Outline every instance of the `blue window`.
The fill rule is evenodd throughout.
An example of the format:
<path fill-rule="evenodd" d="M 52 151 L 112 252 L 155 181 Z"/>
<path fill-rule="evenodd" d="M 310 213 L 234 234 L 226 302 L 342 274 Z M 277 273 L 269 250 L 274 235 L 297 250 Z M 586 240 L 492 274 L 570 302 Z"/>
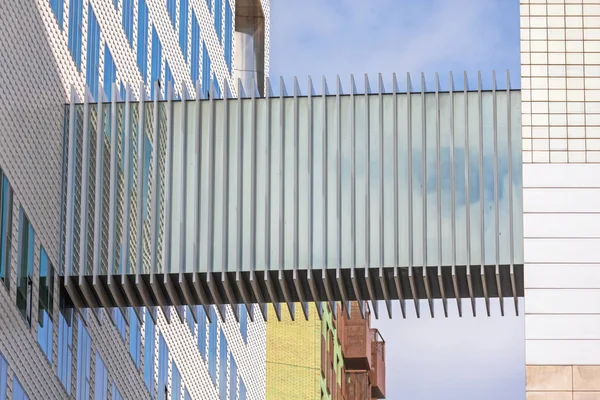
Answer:
<path fill-rule="evenodd" d="M 4 282 L 5 286 L 9 288 L 10 255 L 12 223 L 12 191 L 7 179 L 0 169 L 0 277 Z"/>
<path fill-rule="evenodd" d="M 207 6 L 209 11 L 212 11 L 212 0 L 206 0 Z"/>
<path fill-rule="evenodd" d="M 173 361 L 172 364 L 172 370 L 171 379 L 172 383 L 171 384 L 172 388 L 171 395 L 171 399 L 181 399 L 181 376 L 179 371 L 175 363 Z"/>
<path fill-rule="evenodd" d="M 147 82 L 147 69 L 148 47 L 148 9 L 145 0 L 139 0 L 138 5 L 138 24 L 137 47 L 137 61 L 141 76 L 144 82 Z"/>
<path fill-rule="evenodd" d="M 104 69 L 104 90 L 106 94 L 108 101 L 112 101 L 112 96 L 113 84 L 116 83 L 116 66 L 114 60 L 110 51 L 107 45 L 105 44 Z"/>
<path fill-rule="evenodd" d="M 219 43 L 222 44 L 222 0 L 214 0 L 215 2 L 214 15 L 214 25 L 217 37 L 219 39 Z"/>
<path fill-rule="evenodd" d="M 247 396 L 246 395 L 246 389 L 245 385 L 243 381 L 240 376 L 239 387 L 239 391 L 238 400 L 246 400 Z"/>
<path fill-rule="evenodd" d="M 45 249 L 42 247 L 40 250 L 40 265 L 39 288 L 38 323 L 37 338 L 40 345 L 49 362 L 52 363 L 52 345 L 53 323 L 52 319 L 53 309 L 54 270 L 50 263 Z"/>
<path fill-rule="evenodd" d="M 168 62 L 165 62 L 165 80 L 166 86 L 165 84 L 165 89 L 166 91 L 170 83 L 174 83 L 173 75 Z"/>
<path fill-rule="evenodd" d="M 169 359 L 168 348 L 161 333 L 159 336 L 159 343 L 158 366 L 158 400 L 167 400 L 168 396 L 168 363 Z"/>
<path fill-rule="evenodd" d="M 150 393 L 154 393 L 154 365 L 155 343 L 155 326 L 153 320 L 151 319 L 150 312 L 146 308 L 144 321 L 145 325 L 144 352 L 144 379 L 147 387 Z"/>
<path fill-rule="evenodd" d="M 248 322 L 248 318 L 247 311 L 245 307 L 240 307 L 240 329 L 241 335 L 245 343 L 247 344 L 247 336 Z"/>
<path fill-rule="evenodd" d="M 220 98 L 222 97 L 221 90 L 219 84 L 219 82 L 215 74 L 213 77 L 213 94 L 215 98 Z"/>
<path fill-rule="evenodd" d="M 192 399 L 187 388 L 186 388 L 184 392 L 184 400 L 192 400 Z"/>
<path fill-rule="evenodd" d="M 228 346 L 226 337 L 223 330 L 220 330 L 219 360 L 219 391 L 221 400 L 227 400 L 227 373 L 228 351 Z"/>
<path fill-rule="evenodd" d="M 95 383 L 94 400 L 104 400 L 108 398 L 108 374 L 107 369 L 103 361 L 98 352 L 96 352 L 95 367 Z"/>
<path fill-rule="evenodd" d="M 98 98 L 99 64 L 100 48 L 100 28 L 95 15 L 90 4 L 88 8 L 88 27 L 86 73 L 86 83 L 89 88 L 92 95 L 96 101 Z"/>
<path fill-rule="evenodd" d="M 28 400 L 28 397 L 25 392 L 17 377 L 15 375 L 13 382 L 13 394 L 12 399 L 15 400 Z"/>
<path fill-rule="evenodd" d="M 188 0 L 180 0 L 180 10 L 179 33 L 179 43 L 185 60 L 187 61 L 188 57 Z"/>
<path fill-rule="evenodd" d="M 211 62 L 209 54 L 205 43 L 203 43 L 202 56 L 202 89 L 204 93 L 205 99 L 208 95 L 210 87 L 211 75 Z"/>
<path fill-rule="evenodd" d="M 29 326 L 31 321 L 32 279 L 34 251 L 34 232 L 32 227 L 22 208 L 20 209 L 20 218 L 21 224 L 20 231 L 19 256 L 19 262 L 17 270 L 17 292 L 16 305 Z"/>
<path fill-rule="evenodd" d="M 176 26 L 176 17 L 177 9 L 176 4 L 177 6 L 176 0 L 166 0 L 167 9 L 174 29 Z"/>
<path fill-rule="evenodd" d="M 66 309 L 59 312 L 58 325 L 58 375 L 61 382 L 70 396 L 71 392 L 72 360 L 72 342 L 73 338 L 72 325 L 72 321 L 73 313 L 72 309 Z"/>
<path fill-rule="evenodd" d="M 133 39 L 134 5 L 134 0 L 123 0 L 122 19 L 122 24 L 126 35 L 129 42 L 130 46 L 133 46 Z"/>
<path fill-rule="evenodd" d="M 155 95 L 154 90 L 155 82 L 160 80 L 161 76 L 162 54 L 162 48 L 155 28 L 153 26 L 152 33 L 152 48 L 151 71 L 151 96 L 153 100 Z M 160 94 L 156 94 L 157 96 Z"/>
<path fill-rule="evenodd" d="M 141 334 L 139 322 L 133 308 L 129 308 L 130 333 L 129 340 L 129 348 L 130 354 L 135 364 L 138 369 L 140 368 Z"/>
<path fill-rule="evenodd" d="M 237 397 L 237 365 L 234 358 L 232 353 L 229 354 L 230 376 L 230 383 L 229 385 L 230 399 L 236 399 Z"/>
<path fill-rule="evenodd" d="M 122 340 L 126 340 L 126 321 L 120 309 L 116 308 L 114 308 L 111 310 L 114 323 L 119 333 L 122 338 Z"/>
<path fill-rule="evenodd" d="M 57 20 L 58 25 L 62 30 L 63 26 L 63 14 L 64 0 L 50 0 L 50 5 L 53 12 Z"/>
<path fill-rule="evenodd" d="M 113 0 L 114 7 L 118 10 L 118 4 L 119 0 Z"/>
<path fill-rule="evenodd" d="M 217 352 L 217 320 L 215 310 L 214 312 L 214 305 L 211 309 L 211 321 L 209 325 L 209 335 L 208 358 L 208 370 L 214 385 L 216 382 L 216 374 Z"/>
<path fill-rule="evenodd" d="M 197 310 L 198 320 L 198 347 L 200 351 L 202 358 L 206 361 L 206 336 L 207 332 L 206 325 L 206 314 L 204 309 L 202 306 L 198 306 Z"/>
<path fill-rule="evenodd" d="M 77 379 L 76 396 L 77 400 L 90 399 L 90 371 L 91 349 L 91 339 L 83 323 L 81 317 L 78 320 L 78 338 L 77 361 Z"/>
<path fill-rule="evenodd" d="M 202 43 L 200 33 L 200 26 L 195 12 L 192 10 L 191 45 L 191 51 L 190 70 L 192 83 L 195 85 L 198 82 L 200 70 L 200 49 Z"/>
<path fill-rule="evenodd" d="M 120 99 L 125 102 L 126 98 L 126 92 L 125 87 L 121 81 L 119 88 Z M 129 273 L 129 264 L 128 262 L 126 273 Z M 124 165 L 124 157 L 122 160 L 122 165 Z M 123 155 L 124 153 L 124 143 L 122 148 L 123 150 Z M 132 186 L 132 184 L 130 184 L 130 189 Z M 122 171 L 124 168 L 125 167 L 122 167 Z M 124 142 L 124 137 L 123 139 L 123 144 Z"/>
<path fill-rule="evenodd" d="M 119 391 L 117 386 L 115 382 L 113 380 L 112 387 L 112 400 L 123 400 L 123 398 Z"/>
<path fill-rule="evenodd" d="M 6 399 L 7 374 L 7 363 L 4 357 L 0 353 L 0 399 Z"/>
<path fill-rule="evenodd" d="M 225 2 L 225 32 L 224 55 L 226 63 L 230 74 L 232 73 L 232 56 L 233 34 L 233 15 L 230 2 L 227 0 Z"/>
<path fill-rule="evenodd" d="M 194 335 L 194 327 L 195 323 L 190 308 L 192 306 L 186 306 L 186 314 L 185 312 L 186 322 L 187 324 L 191 334 Z"/>
<path fill-rule="evenodd" d="M 81 71 L 81 59 L 82 37 L 83 0 L 70 0 L 69 11 L 68 46 L 78 70 Z"/>

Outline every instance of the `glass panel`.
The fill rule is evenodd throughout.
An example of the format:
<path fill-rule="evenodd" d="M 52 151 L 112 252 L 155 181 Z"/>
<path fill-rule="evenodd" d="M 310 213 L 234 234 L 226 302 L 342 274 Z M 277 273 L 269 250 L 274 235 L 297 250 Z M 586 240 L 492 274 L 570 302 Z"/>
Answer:
<path fill-rule="evenodd" d="M 48 259 L 47 255 L 43 247 L 40 250 L 40 266 L 39 289 L 38 322 L 38 327 L 37 334 L 38 342 L 50 363 L 52 362 L 52 336 L 53 328 L 52 315 L 53 301 L 54 279 L 54 270 Z"/>
<path fill-rule="evenodd" d="M 123 400 L 123 398 L 118 389 L 115 382 L 113 380 L 112 387 L 112 400 Z"/>
<path fill-rule="evenodd" d="M 7 374 L 7 364 L 5 359 L 0 353 L 0 399 L 6 399 Z"/>
<path fill-rule="evenodd" d="M 79 400 L 89 399 L 90 395 L 90 360 L 91 344 L 90 337 L 81 319 L 78 319 L 78 339 L 77 362 L 77 379 L 76 398 Z"/>
<path fill-rule="evenodd" d="M 233 353 L 229 353 L 229 363 L 230 367 L 229 380 L 230 381 L 229 386 L 229 398 L 233 400 L 238 398 L 237 397 L 237 365 L 233 356 Z"/>
<path fill-rule="evenodd" d="M 129 308 L 129 319 L 130 323 L 129 338 L 129 351 L 134 363 L 139 370 L 140 367 L 140 355 L 141 337 L 140 326 L 137 317 L 133 308 Z"/>
<path fill-rule="evenodd" d="M 59 325 L 58 334 L 58 375 L 69 396 L 71 393 L 72 360 L 72 344 L 73 338 L 72 325 L 72 309 L 68 309 L 63 314 L 62 310 L 59 314 L 58 325 Z"/>
<path fill-rule="evenodd" d="M 28 396 L 27 396 L 18 379 L 15 377 L 13 381 L 13 394 L 12 399 L 15 400 L 28 400 Z"/>
<path fill-rule="evenodd" d="M 1 170 L 0 171 L 0 253 L 0 279 L 4 280 L 5 287 L 9 287 L 9 276 L 10 256 L 12 224 L 12 191 L 10 186 L 6 177 L 2 175 Z"/>
<path fill-rule="evenodd" d="M 33 268 L 34 234 L 33 229 L 22 209 L 20 219 L 22 224 L 21 227 L 20 260 L 20 264 L 17 270 L 17 306 L 21 314 L 29 325 L 31 322 L 31 314 L 30 293 L 32 284 L 31 280 Z"/>
<path fill-rule="evenodd" d="M 108 376 L 107 369 L 103 361 L 98 352 L 96 352 L 95 375 L 95 385 L 94 396 L 95 400 L 103 400 L 107 399 L 108 395 Z"/>
<path fill-rule="evenodd" d="M 210 310 L 211 314 L 211 321 L 209 325 L 208 354 L 208 369 L 209 373 L 214 385 L 216 382 L 216 375 L 217 353 L 217 318 L 216 313 L 213 306 Z"/>
<path fill-rule="evenodd" d="M 207 317 L 204 309 L 201 305 L 197 307 L 198 321 L 198 345 L 202 358 L 206 361 L 206 336 L 207 332 L 206 323 Z"/>
<path fill-rule="evenodd" d="M 169 355 L 168 348 L 162 334 L 159 334 L 159 342 L 158 365 L 158 400 L 166 400 L 168 397 L 168 367 Z"/>
<path fill-rule="evenodd" d="M 172 388 L 171 395 L 171 399 L 181 399 L 181 377 L 178 369 L 175 363 L 173 361 L 172 363 L 171 384 Z"/>
<path fill-rule="evenodd" d="M 144 344 L 144 380 L 149 391 L 153 397 L 154 391 L 154 367 L 155 345 L 155 325 L 150 316 L 150 312 L 146 308 L 144 322 L 145 326 L 144 329 L 145 333 Z"/>
<path fill-rule="evenodd" d="M 227 372 L 228 350 L 228 346 L 226 338 L 223 330 L 220 330 L 219 351 L 219 391 L 221 400 L 227 400 Z"/>

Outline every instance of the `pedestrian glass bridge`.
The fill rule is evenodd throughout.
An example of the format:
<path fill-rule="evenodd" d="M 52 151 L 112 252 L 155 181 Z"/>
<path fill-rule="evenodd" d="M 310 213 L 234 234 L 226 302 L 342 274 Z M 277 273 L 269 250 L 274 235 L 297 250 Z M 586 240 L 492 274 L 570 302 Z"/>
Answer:
<path fill-rule="evenodd" d="M 423 77 L 417 84 L 407 76 L 407 87 L 383 87 L 381 76 L 377 82 L 351 80 L 349 89 L 343 90 L 340 82 L 310 81 L 301 85 L 295 79 L 289 92 L 281 80 L 279 94 L 272 94 L 267 80 L 266 95 L 228 98 L 229 88 L 223 86 L 224 98 L 190 99 L 184 94 L 176 97 L 168 84 L 166 100 L 132 101 L 130 90 L 122 102 L 116 89 L 110 102 L 73 101 L 66 107 L 64 145 L 63 220 L 63 285 L 76 307 L 92 308 L 260 303 L 263 316 L 266 304 L 299 304 L 306 314 L 308 302 L 374 301 L 382 300 L 391 314 L 391 302 L 399 299 L 403 315 L 408 301 L 418 308 L 420 299 L 428 299 L 432 316 L 434 299 L 441 299 L 443 313 L 455 300 L 461 314 L 464 302 L 475 312 L 475 298 L 485 298 L 488 312 L 491 297 L 499 299 L 502 308 L 508 299 L 518 311 L 518 297 L 523 295 L 523 268 L 520 94 L 507 84 L 497 90 L 494 76 L 492 90 L 450 87 L 449 92 L 426 88 Z"/>

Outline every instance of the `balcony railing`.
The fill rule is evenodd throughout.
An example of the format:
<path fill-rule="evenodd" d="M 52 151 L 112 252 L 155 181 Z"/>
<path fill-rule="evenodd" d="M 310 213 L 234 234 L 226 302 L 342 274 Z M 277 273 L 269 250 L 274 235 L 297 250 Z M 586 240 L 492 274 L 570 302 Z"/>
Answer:
<path fill-rule="evenodd" d="M 385 398 L 385 377 L 386 368 L 385 361 L 385 342 L 379 331 L 376 329 L 370 329 L 371 352 L 372 356 L 371 357 L 372 362 L 371 369 L 369 372 L 369 378 L 372 388 L 372 398 L 377 399 L 381 399 Z"/>

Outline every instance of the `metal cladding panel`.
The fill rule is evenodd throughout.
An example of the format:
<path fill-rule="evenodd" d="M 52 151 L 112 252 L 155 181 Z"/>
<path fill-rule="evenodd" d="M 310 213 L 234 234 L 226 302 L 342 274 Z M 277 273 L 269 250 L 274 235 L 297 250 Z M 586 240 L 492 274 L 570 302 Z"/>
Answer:
<path fill-rule="evenodd" d="M 147 181 L 128 178 L 134 194 L 147 184 L 151 206 L 151 265 L 135 251 L 127 268 L 164 274 L 171 304 L 185 304 L 182 290 L 173 290 L 170 274 L 178 274 L 173 283 L 201 275 L 207 303 L 251 303 L 268 292 L 260 302 L 346 301 L 356 299 L 385 300 L 389 310 L 390 299 L 423 298 L 433 299 L 441 298 L 447 314 L 446 298 L 500 297 L 522 295 L 523 240 L 522 235 L 521 142 L 512 138 L 520 132 L 520 92 L 508 90 L 471 90 L 426 92 L 423 79 L 421 92 L 385 93 L 380 79 L 378 93 L 373 93 L 365 76 L 365 91 L 344 94 L 338 79 L 335 95 L 312 96 L 302 96 L 296 79 L 290 97 L 282 84 L 280 97 L 197 100 L 193 101 L 145 102 L 143 110 L 154 110 L 154 126 L 146 122 L 144 128 L 152 143 L 149 150 L 151 161 Z M 138 232 L 131 212 L 119 205 L 116 220 L 120 242 L 121 232 Z M 123 204 L 123 174 L 116 183 Z M 310 286 L 315 272 L 321 279 L 315 288 Z M 119 260 L 120 245 L 108 259 Z M 93 105 L 75 105 L 79 114 Z M 269 279 L 278 279 L 275 290 L 269 289 Z M 129 274 L 115 264 L 109 270 Z M 121 116 L 125 103 L 115 104 Z M 261 283 L 249 282 L 259 274 Z"/>

